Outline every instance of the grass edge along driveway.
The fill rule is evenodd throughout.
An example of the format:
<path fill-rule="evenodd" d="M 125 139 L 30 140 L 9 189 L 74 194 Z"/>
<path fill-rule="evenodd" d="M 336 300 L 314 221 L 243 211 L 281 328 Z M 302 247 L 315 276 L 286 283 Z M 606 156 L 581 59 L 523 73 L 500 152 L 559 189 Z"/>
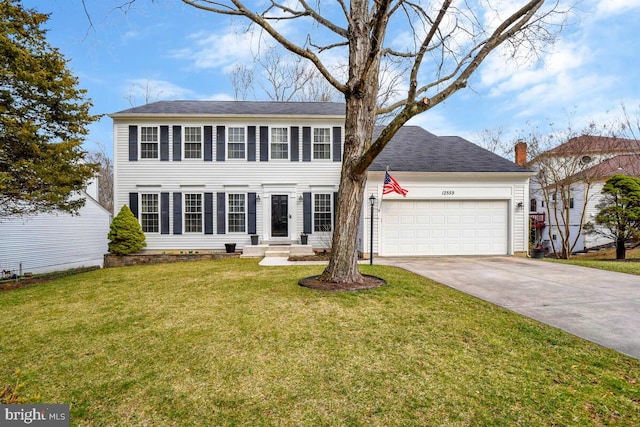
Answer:
<path fill-rule="evenodd" d="M 235 259 L 101 270 L 55 280 L 42 285 L 0 293 L 3 332 L 0 336 L 0 385 L 16 381 L 15 370 L 22 371 L 23 397 L 39 396 L 42 403 L 71 403 L 71 424 L 97 426 L 200 426 L 204 425 L 289 426 L 369 426 L 640 425 L 640 361 L 580 339 L 400 269 L 380 266 L 362 266 L 363 272 L 383 277 L 389 285 L 356 293 L 327 293 L 299 287 L 297 279 L 320 273 L 323 266 L 259 267 L 254 259 Z"/>

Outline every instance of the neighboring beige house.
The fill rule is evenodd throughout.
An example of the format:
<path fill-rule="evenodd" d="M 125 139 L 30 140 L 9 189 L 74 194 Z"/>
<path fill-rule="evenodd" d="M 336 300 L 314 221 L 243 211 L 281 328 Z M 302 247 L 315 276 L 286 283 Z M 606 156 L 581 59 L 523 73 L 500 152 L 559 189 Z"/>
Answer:
<path fill-rule="evenodd" d="M 562 232 L 566 229 L 564 217 L 558 213 L 567 207 L 569 211 L 569 241 L 575 242 L 573 253 L 611 243 L 613 241 L 595 233 L 586 233 L 582 226 L 586 223 L 593 222 L 598 211 L 597 204 L 602 200 L 601 190 L 607 179 L 616 174 L 640 176 L 640 141 L 628 139 L 587 135 L 574 138 L 544 154 L 545 160 L 533 159 L 526 165 L 540 174 L 542 168 L 554 168 L 556 181 L 565 181 L 570 192 L 569 197 L 555 197 L 552 190 L 554 186 L 553 182 L 548 182 L 546 198 L 543 194 L 539 177 L 532 178 L 530 209 L 531 227 L 537 235 L 536 240 L 543 241 L 545 246 L 550 247 L 552 240 L 557 242 Z M 568 201 L 569 206 L 563 205 L 563 200 Z"/>
<path fill-rule="evenodd" d="M 330 246 L 342 159 L 345 105 L 340 103 L 298 103 L 230 101 L 162 101 L 110 114 L 114 122 L 115 212 L 127 204 L 138 218 L 145 232 L 148 251 L 181 250 L 221 250 L 226 243 L 235 243 L 238 249 L 249 248 L 252 236 L 257 236 L 261 245 L 285 245 L 299 243 L 301 234 L 308 235 L 308 244 L 317 250 Z M 529 183 L 530 171 L 458 137 L 438 137 L 414 125 L 402 128 L 369 169 L 365 200 L 350 201 L 362 205 L 359 244 L 362 254 L 368 254 L 371 240 L 369 196 L 374 195 L 374 252 L 383 256 L 428 255 L 508 255 L 527 252 Z M 396 194 L 381 195 L 386 169 L 408 192 L 406 198 Z"/>

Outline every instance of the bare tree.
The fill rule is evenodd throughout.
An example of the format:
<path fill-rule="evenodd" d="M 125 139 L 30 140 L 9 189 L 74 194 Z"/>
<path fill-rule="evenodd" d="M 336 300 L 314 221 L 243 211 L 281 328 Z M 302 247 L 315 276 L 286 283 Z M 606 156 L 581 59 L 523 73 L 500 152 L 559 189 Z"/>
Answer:
<path fill-rule="evenodd" d="M 136 96 L 141 94 L 143 99 L 144 105 L 157 101 L 160 97 L 164 91 L 154 88 L 151 81 L 148 79 L 143 83 L 138 82 L 130 84 L 129 94 L 124 98 L 128 100 L 131 107 L 135 107 L 137 104 L 136 100 Z"/>
<path fill-rule="evenodd" d="M 574 250 L 582 232 L 586 219 L 586 212 L 589 200 L 592 196 L 593 183 L 599 178 L 593 167 L 592 159 L 588 156 L 584 155 L 580 147 L 591 137 L 587 135 L 581 136 L 576 135 L 569 129 L 566 135 L 558 138 L 557 134 L 540 137 L 535 136 L 530 139 L 534 157 L 530 163 L 531 168 L 538 173 L 532 178 L 533 184 L 531 190 L 532 196 L 540 198 L 544 203 L 547 218 L 552 222 L 550 232 L 557 233 L 558 240 L 550 239 L 552 251 L 559 258 L 568 259 Z M 578 196 L 582 200 L 581 204 L 575 201 Z M 581 144 L 571 144 L 579 139 Z M 575 212 L 575 208 L 579 208 L 579 212 Z M 554 147 L 550 145 L 560 143 Z"/>
<path fill-rule="evenodd" d="M 246 100 L 250 91 L 252 90 L 253 84 L 253 71 L 244 64 L 237 63 L 234 66 L 230 76 L 235 100 Z"/>
<path fill-rule="evenodd" d="M 114 179 L 113 162 L 107 153 L 103 145 L 99 144 L 97 150 L 89 152 L 86 157 L 89 162 L 98 164 L 99 168 L 97 176 L 98 192 L 98 202 L 106 209 L 113 214 L 113 184 Z"/>
<path fill-rule="evenodd" d="M 288 50 L 312 63 L 321 75 L 337 90 L 343 94 L 346 104 L 344 152 L 339 190 L 336 225 L 334 232 L 331 259 L 320 278 L 344 286 L 365 281 L 357 266 L 357 236 L 361 205 L 351 201 L 364 199 L 367 169 L 399 129 L 411 118 L 437 105 L 467 85 L 469 79 L 491 52 L 503 45 L 511 48 L 511 55 L 534 51 L 538 45 L 553 40 L 552 31 L 561 27 L 566 11 L 559 10 L 559 1 L 531 0 L 522 2 L 515 8 L 485 7 L 466 3 L 458 5 L 451 0 L 443 0 L 439 6 L 401 0 L 383 0 L 377 1 L 353 0 L 348 3 L 342 0 L 330 4 L 300 0 L 295 3 L 272 0 L 260 11 L 239 0 L 183 0 L 186 4 L 213 13 L 246 18 Z M 402 96 L 385 105 L 379 105 L 379 91 L 382 71 L 388 63 L 394 63 L 406 88 Z M 279 31 L 279 24 L 296 19 L 305 21 L 308 32 L 297 40 Z M 336 72 L 322 60 L 329 52 L 348 57 L 347 73 Z M 391 25 L 410 30 L 410 36 L 400 49 L 386 37 Z M 374 141 L 373 132 L 379 114 L 391 114 L 389 122 Z"/>
<path fill-rule="evenodd" d="M 246 99 L 250 92 L 254 92 L 254 86 L 259 86 L 267 97 L 274 101 L 308 101 L 325 102 L 338 101 L 340 93 L 332 86 L 328 82 L 310 62 L 299 56 L 284 52 L 276 47 L 272 47 L 263 52 L 255 54 L 251 67 L 244 64 L 236 64 L 231 74 L 231 81 L 236 99 Z"/>

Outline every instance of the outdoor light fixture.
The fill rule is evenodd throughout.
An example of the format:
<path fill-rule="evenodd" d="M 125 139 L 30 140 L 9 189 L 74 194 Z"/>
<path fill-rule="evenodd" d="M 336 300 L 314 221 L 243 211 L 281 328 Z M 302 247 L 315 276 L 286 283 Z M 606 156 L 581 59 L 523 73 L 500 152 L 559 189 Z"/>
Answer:
<path fill-rule="evenodd" d="M 370 208 L 370 265 L 373 265 L 373 231 L 374 211 L 374 207 L 376 200 L 376 198 L 372 193 L 369 198 Z"/>
<path fill-rule="evenodd" d="M 523 209 L 524 205 L 525 204 L 521 201 L 517 203 L 517 205 L 518 209 Z"/>
<path fill-rule="evenodd" d="M 260 202 L 261 198 L 260 195 L 256 195 L 256 202 Z"/>

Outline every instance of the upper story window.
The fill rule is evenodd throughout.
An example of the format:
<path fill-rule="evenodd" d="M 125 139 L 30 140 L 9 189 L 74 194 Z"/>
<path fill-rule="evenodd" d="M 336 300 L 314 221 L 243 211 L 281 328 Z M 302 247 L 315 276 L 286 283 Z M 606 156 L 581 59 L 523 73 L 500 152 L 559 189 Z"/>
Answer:
<path fill-rule="evenodd" d="M 314 128 L 313 133 L 313 159 L 331 159 L 331 135 L 330 128 Z"/>
<path fill-rule="evenodd" d="M 271 152 L 271 159 L 288 159 L 289 144 L 288 143 L 288 128 L 285 127 L 281 128 L 271 128 L 271 142 L 270 146 Z"/>
<path fill-rule="evenodd" d="M 244 127 L 229 127 L 228 130 L 228 155 L 227 155 L 229 159 L 244 159 L 246 154 L 245 153 L 246 148 L 245 129 Z"/>
<path fill-rule="evenodd" d="M 530 212 L 537 212 L 537 199 L 533 198 L 530 201 Z"/>
<path fill-rule="evenodd" d="M 141 145 L 140 154 L 141 158 L 145 158 L 154 159 L 158 158 L 158 127 L 140 127 L 140 139 Z"/>
<path fill-rule="evenodd" d="M 140 195 L 141 199 L 140 221 L 143 232 L 148 233 L 157 233 L 159 230 L 159 207 L 158 194 L 143 194 Z"/>
<path fill-rule="evenodd" d="M 244 233 L 246 229 L 246 194 L 228 194 L 228 230 L 230 233 L 235 232 L 240 232 Z"/>
<path fill-rule="evenodd" d="M 332 194 L 314 194 L 314 232 L 328 232 L 332 231 L 332 221 L 331 206 Z"/>
<path fill-rule="evenodd" d="M 191 194 L 188 193 L 184 195 L 184 216 L 185 232 L 190 233 L 202 233 L 203 215 L 203 211 L 202 194 L 195 193 Z"/>
<path fill-rule="evenodd" d="M 202 156 L 202 127 L 184 127 L 184 159 L 200 159 Z"/>

